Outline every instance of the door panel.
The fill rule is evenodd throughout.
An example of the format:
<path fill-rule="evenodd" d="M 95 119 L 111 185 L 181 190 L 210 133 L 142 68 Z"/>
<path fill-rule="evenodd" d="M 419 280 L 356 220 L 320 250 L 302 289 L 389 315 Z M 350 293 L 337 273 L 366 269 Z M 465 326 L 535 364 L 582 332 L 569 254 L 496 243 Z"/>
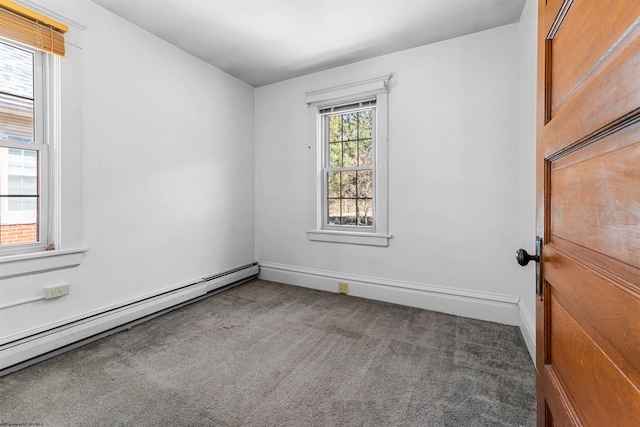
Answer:
<path fill-rule="evenodd" d="M 608 52 L 611 46 L 615 45 L 619 38 L 626 38 L 625 31 L 632 25 L 640 10 L 640 2 L 635 0 L 627 1 L 629 8 L 615 7 L 622 2 L 618 0 L 600 0 L 596 1 L 574 0 L 565 18 L 559 26 L 556 33 L 552 34 L 551 53 L 552 93 L 551 97 L 552 113 L 575 91 L 579 90 L 582 81 L 596 70 L 599 62 L 604 60 L 613 52 Z"/>
<path fill-rule="evenodd" d="M 580 326 L 581 320 L 569 314 L 559 302 L 552 291 L 550 303 L 551 319 L 550 362 L 571 402 L 581 420 L 588 420 L 589 424 L 601 426 L 611 426 L 612 415 L 616 413 L 618 425 L 632 426 L 640 420 L 640 406 L 636 404 L 640 398 L 640 392 L 618 367 L 594 341 L 591 335 Z M 621 407 L 628 410 L 620 411 Z"/>
<path fill-rule="evenodd" d="M 538 426 L 567 425 L 620 426 L 640 425 L 640 0 L 539 0 L 537 170 L 537 228 L 545 243 L 542 252 L 543 292 L 536 305 Z"/>
<path fill-rule="evenodd" d="M 580 325 L 605 352 L 607 356 L 627 372 L 627 376 L 636 386 L 640 386 L 640 360 L 638 356 L 640 337 L 640 300 L 637 294 L 632 293 L 608 279 L 592 272 L 589 264 L 583 264 L 549 245 L 545 250 L 549 261 L 545 271 L 545 278 L 555 299 L 562 298 L 564 310 L 570 312 L 571 317 L 580 318 Z M 567 276 L 572 278 L 572 282 L 566 280 Z M 554 327 L 552 318 L 549 327 Z"/>
<path fill-rule="evenodd" d="M 548 40 L 545 35 L 540 36 L 539 47 L 539 67 L 546 67 L 539 71 L 539 87 L 547 92 L 539 95 L 539 104 L 543 104 L 544 112 L 538 112 L 545 124 L 545 134 L 554 135 L 553 139 L 547 138 L 545 145 L 545 156 L 549 156 L 568 146 L 571 142 L 577 144 L 598 136 L 637 118 L 639 105 L 637 101 L 640 94 L 640 55 L 640 20 L 638 19 L 640 3 L 635 0 L 622 0 L 614 2 L 625 7 L 628 14 L 636 17 L 631 26 L 624 31 L 617 27 L 622 33 L 608 39 L 616 39 L 613 45 L 602 47 L 598 44 L 589 46 L 575 46 L 575 49 L 586 48 L 604 52 L 603 56 L 599 57 L 587 73 L 571 79 L 577 81 L 560 100 L 553 98 L 554 87 L 570 86 L 572 82 L 559 81 L 559 77 L 553 73 L 554 61 L 562 61 L 552 54 L 554 39 Z M 565 19 L 560 25 L 556 36 L 561 35 L 577 6 L 584 4 L 590 5 L 595 2 L 574 0 L 567 13 Z M 582 32 L 596 31 L 600 35 L 604 30 L 581 28 Z M 567 58 L 567 68 L 573 67 Z M 599 43 L 604 38 L 598 38 Z"/>
<path fill-rule="evenodd" d="M 589 249 L 597 248 L 599 253 L 636 268 L 640 268 L 640 188 L 640 127 L 635 125 L 627 132 L 619 132 L 594 144 L 593 150 L 582 149 L 572 152 L 560 160 L 551 163 L 551 182 L 549 210 L 551 243 L 555 243 L 553 237 L 556 236 Z M 626 138 L 624 133 L 631 133 L 634 138 Z M 620 142 L 625 138 L 627 146 Z"/>
<path fill-rule="evenodd" d="M 565 392 L 556 373 L 551 365 L 545 365 L 542 370 L 546 382 L 539 384 L 546 399 L 538 402 L 542 404 L 542 409 L 538 413 L 538 424 L 549 426 L 562 426 L 581 425 L 580 421 L 571 404 L 568 397 Z"/>

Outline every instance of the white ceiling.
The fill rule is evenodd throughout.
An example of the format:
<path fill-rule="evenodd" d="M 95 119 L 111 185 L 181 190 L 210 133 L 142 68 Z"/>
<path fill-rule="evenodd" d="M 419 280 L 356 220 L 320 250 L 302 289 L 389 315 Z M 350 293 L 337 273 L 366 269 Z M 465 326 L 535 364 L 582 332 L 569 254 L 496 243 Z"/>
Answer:
<path fill-rule="evenodd" d="M 255 87 L 362 60 L 488 29 L 518 21 L 526 0 L 92 0 L 96 3 L 178 47 Z"/>

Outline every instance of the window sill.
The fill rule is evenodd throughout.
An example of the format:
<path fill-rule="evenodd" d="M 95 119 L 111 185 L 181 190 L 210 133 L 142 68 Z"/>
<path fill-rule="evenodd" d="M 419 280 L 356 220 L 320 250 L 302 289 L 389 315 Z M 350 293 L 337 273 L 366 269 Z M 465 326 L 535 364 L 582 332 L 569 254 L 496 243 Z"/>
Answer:
<path fill-rule="evenodd" d="M 82 254 L 88 250 L 88 248 L 71 249 L 47 251 L 25 254 L 4 256 L 0 258 L 0 263 L 2 267 L 0 271 L 0 279 L 4 279 L 70 268 L 80 265 L 82 258 Z"/>
<path fill-rule="evenodd" d="M 365 233 L 319 230 L 307 232 L 309 239 L 312 241 L 361 245 L 387 247 L 389 239 L 393 236 L 387 234 Z"/>

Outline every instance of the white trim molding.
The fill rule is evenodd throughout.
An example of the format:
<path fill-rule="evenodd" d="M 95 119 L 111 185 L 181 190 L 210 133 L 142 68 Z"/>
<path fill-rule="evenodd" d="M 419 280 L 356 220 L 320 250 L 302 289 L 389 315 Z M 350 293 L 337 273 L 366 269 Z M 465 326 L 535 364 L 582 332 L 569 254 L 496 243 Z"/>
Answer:
<path fill-rule="evenodd" d="M 70 249 L 34 252 L 26 254 L 12 255 L 0 257 L 0 263 L 2 267 L 0 271 L 0 279 L 8 279 L 14 277 L 41 273 L 68 268 L 72 268 L 81 264 L 83 253 L 87 252 L 89 248 L 76 248 Z"/>
<path fill-rule="evenodd" d="M 508 295 L 401 281 L 306 268 L 267 262 L 259 262 L 261 279 L 332 292 L 338 292 L 338 281 L 349 283 L 349 295 L 419 308 L 515 326 L 519 326 L 519 297 Z"/>
<path fill-rule="evenodd" d="M 367 233 L 352 233 L 339 231 L 325 230 L 312 230 L 307 232 L 310 241 L 316 241 L 334 243 L 343 243 L 373 246 L 388 246 L 388 241 L 392 236 L 387 234 Z"/>
<path fill-rule="evenodd" d="M 305 98 L 307 105 L 316 105 L 320 103 L 339 103 L 344 101 L 353 99 L 355 97 L 359 98 L 370 95 L 388 92 L 389 79 L 393 76 L 390 74 L 378 76 L 329 88 L 307 92 Z"/>
<path fill-rule="evenodd" d="M 536 324 L 534 316 L 529 311 L 521 299 L 519 305 L 519 326 L 523 337 L 531 358 L 535 367 L 536 361 Z"/>

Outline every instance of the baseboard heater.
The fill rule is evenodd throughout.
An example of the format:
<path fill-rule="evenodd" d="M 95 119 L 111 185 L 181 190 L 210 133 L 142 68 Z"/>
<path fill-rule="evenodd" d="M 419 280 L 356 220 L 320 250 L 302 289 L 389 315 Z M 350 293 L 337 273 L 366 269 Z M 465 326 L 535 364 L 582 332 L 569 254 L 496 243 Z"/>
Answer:
<path fill-rule="evenodd" d="M 256 262 L 197 279 L 190 283 L 182 284 L 173 289 L 131 302 L 43 331 L 5 343 L 0 346 L 0 377 L 10 373 L 124 330 L 159 316 L 256 278 L 259 273 L 259 266 Z"/>

